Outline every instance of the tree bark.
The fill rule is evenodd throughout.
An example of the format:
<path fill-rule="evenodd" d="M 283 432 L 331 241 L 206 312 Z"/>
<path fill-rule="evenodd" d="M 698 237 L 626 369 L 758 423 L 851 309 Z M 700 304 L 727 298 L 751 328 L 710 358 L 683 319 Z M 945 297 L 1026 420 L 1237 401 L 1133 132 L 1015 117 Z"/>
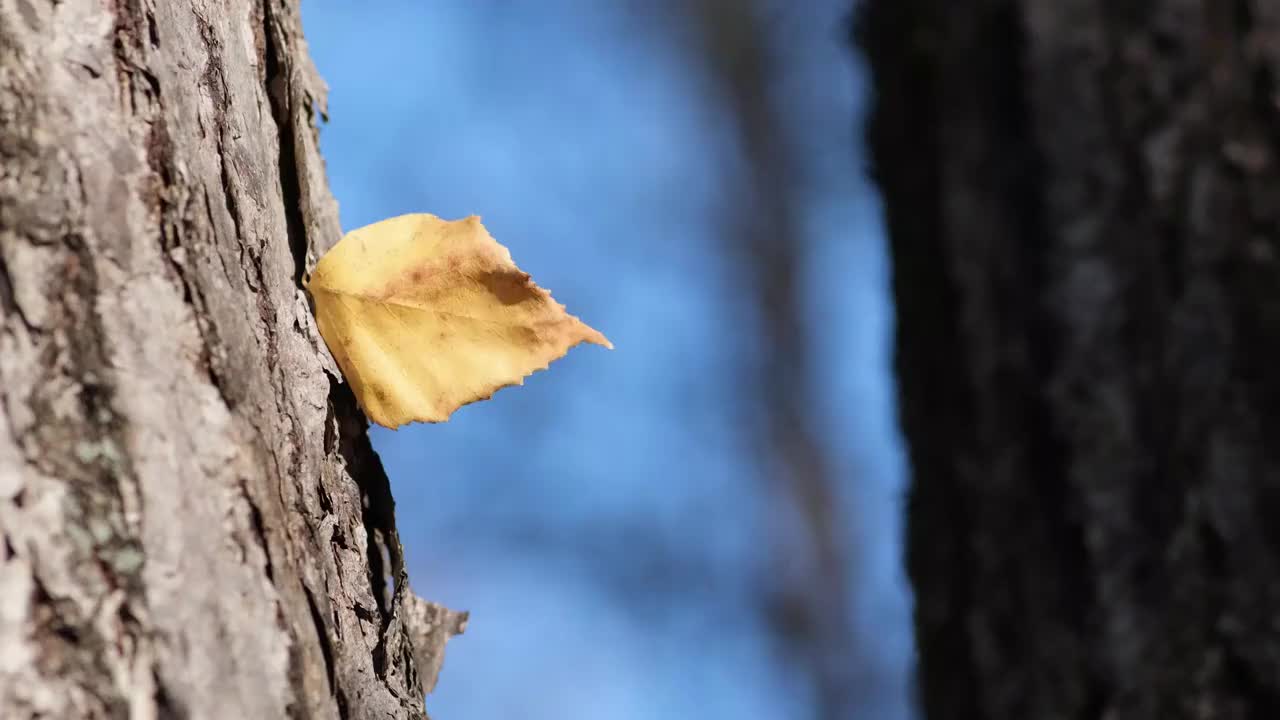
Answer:
<path fill-rule="evenodd" d="M 366 425 L 316 331 L 299 279 L 340 234 L 336 206 L 326 186 L 313 121 L 323 107 L 324 87 L 309 62 L 296 5 L 289 0 L 205 2 L 0 0 L 0 683 L 0 713 L 6 718 L 423 718 L 423 686 L 433 684 L 444 642 L 466 619 L 417 599 L 408 589 L 388 482 L 364 432 Z"/>
<path fill-rule="evenodd" d="M 876 105 L 867 131 L 876 175 L 884 194 L 898 315 L 897 361 L 901 415 L 915 477 L 909 505 L 908 566 L 915 585 L 920 694 L 927 718 L 1043 719 L 1090 718 L 1280 718 L 1280 442 L 1280 4 L 1266 0 L 979 0 L 867 0 L 858 21 L 858 38 L 869 59 Z"/>

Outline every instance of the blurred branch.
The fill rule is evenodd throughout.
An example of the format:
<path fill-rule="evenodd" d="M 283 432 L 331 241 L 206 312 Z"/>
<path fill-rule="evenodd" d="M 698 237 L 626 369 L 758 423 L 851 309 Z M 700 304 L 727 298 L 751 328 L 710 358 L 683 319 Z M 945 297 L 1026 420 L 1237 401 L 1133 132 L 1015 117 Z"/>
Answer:
<path fill-rule="evenodd" d="M 738 123 L 743 155 L 747 162 L 741 188 L 743 198 L 724 219 L 730 260 L 736 262 L 754 294 L 759 356 L 748 369 L 748 387 L 758 388 L 759 421 L 753 424 L 765 477 L 772 481 L 766 491 L 782 499 L 795 520 L 788 523 L 783 512 L 772 514 L 769 545 L 778 584 L 765 604 L 767 619 L 778 642 L 812 679 L 820 718 L 849 718 L 856 703 L 863 664 L 850 626 L 848 581 L 851 559 L 844 549 L 846 540 L 830 457 L 810 406 L 820 388 L 813 375 L 803 281 L 804 242 L 788 180 L 792 170 L 779 116 L 769 95 L 771 66 L 763 24 L 752 14 L 752 3 L 735 0 L 702 0 L 695 6 L 713 82 Z"/>

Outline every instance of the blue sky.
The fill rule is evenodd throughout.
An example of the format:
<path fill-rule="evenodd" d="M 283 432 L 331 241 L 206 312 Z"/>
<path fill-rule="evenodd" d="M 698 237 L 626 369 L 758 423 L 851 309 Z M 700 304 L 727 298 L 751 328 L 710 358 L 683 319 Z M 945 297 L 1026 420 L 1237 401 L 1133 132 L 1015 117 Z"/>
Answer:
<path fill-rule="evenodd" d="M 303 10 L 311 51 L 330 88 L 330 121 L 321 134 L 330 182 L 347 230 L 404 212 L 431 212 L 450 219 L 476 213 L 521 266 L 573 312 L 608 335 L 618 349 L 579 348 L 520 387 L 460 410 L 448 424 L 372 431 L 391 478 L 414 586 L 425 597 L 474 613 L 467 634 L 453 641 L 429 710 L 436 718 L 810 718 L 809 698 L 769 647 L 753 599 L 760 567 L 760 518 L 769 514 L 740 424 L 746 391 L 729 371 L 753 347 L 741 332 L 745 301 L 725 258 L 718 213 L 736 200 L 726 188 L 741 162 L 730 119 L 715 101 L 677 14 L 645 2 L 469 0 L 366 3 L 306 0 Z M 879 203 L 863 174 L 857 121 L 864 101 L 859 66 L 844 42 L 845 2 L 775 3 L 767 16 L 790 150 L 799 170 L 791 180 L 803 213 L 813 350 L 825 394 L 811 405 L 836 459 L 841 507 L 847 519 L 855 639 L 873 680 L 859 717 L 908 718 L 910 597 L 901 568 L 901 513 L 905 466 L 895 424 L 891 364 L 892 314 Z"/>

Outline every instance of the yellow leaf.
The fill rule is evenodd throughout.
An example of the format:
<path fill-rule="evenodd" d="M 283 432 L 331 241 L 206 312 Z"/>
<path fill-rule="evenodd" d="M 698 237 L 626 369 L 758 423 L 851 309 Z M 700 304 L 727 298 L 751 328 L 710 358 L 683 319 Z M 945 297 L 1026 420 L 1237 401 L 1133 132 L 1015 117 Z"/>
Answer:
<path fill-rule="evenodd" d="M 320 259 L 306 285 L 313 298 L 319 330 L 369 419 L 391 429 L 410 422 L 444 422 L 460 406 L 489 398 L 499 388 L 523 383 L 523 378 L 546 367 L 580 342 L 588 342 L 613 349 L 606 337 L 580 321 L 515 266 L 507 249 L 490 237 L 477 216 L 450 222 L 429 214 L 410 214 L 389 219 L 349 232 Z"/>

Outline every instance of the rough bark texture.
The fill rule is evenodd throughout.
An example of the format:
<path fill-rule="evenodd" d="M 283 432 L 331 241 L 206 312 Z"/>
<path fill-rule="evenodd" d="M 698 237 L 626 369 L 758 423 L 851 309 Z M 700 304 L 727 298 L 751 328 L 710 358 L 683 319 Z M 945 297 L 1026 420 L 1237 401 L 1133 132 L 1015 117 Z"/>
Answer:
<path fill-rule="evenodd" d="M 1280 254 L 1280 5 L 1272 0 L 980 0 L 867 0 L 857 24 L 877 95 L 868 138 L 885 198 L 894 265 L 902 419 L 915 475 L 909 506 L 908 569 L 916 586 L 921 700 L 929 719 L 1280 718 Z"/>
<path fill-rule="evenodd" d="M 6 718 L 378 718 L 423 716 L 421 665 L 437 667 L 444 640 L 464 619 L 441 609 L 428 613 L 407 588 L 388 483 L 365 435 L 365 423 L 322 346 L 299 281 L 308 265 L 340 236 L 336 207 L 325 184 L 312 117 L 322 109 L 324 88 L 310 65 L 295 3 L 288 0 L 63 0 L 0 0 L 0 715 Z"/>

